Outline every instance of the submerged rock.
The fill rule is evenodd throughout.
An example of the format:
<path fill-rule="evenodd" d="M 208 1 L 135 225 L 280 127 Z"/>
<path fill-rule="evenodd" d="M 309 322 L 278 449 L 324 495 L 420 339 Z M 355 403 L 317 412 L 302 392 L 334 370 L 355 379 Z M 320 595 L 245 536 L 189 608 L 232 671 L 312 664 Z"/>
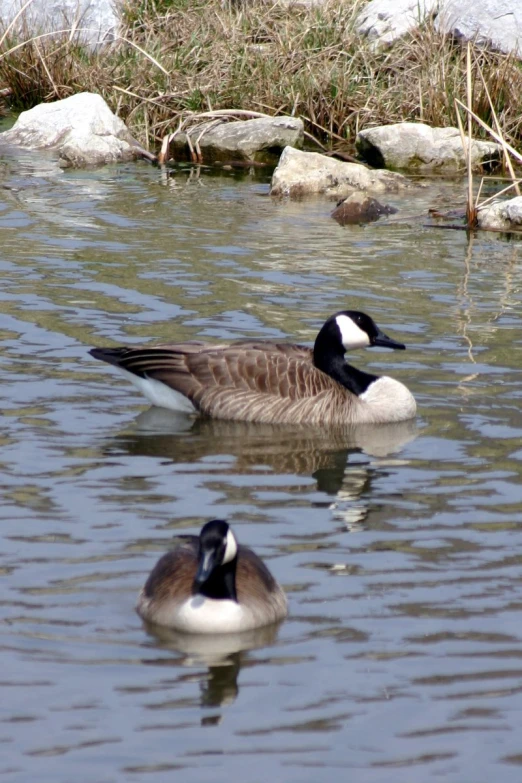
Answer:
<path fill-rule="evenodd" d="M 399 191 L 409 186 L 408 180 L 398 173 L 372 170 L 360 164 L 345 162 L 317 153 L 299 151 L 291 147 L 285 147 L 278 165 L 274 171 L 271 184 L 271 196 L 287 196 L 294 198 L 322 194 L 333 199 L 343 198 L 356 191 L 366 191 L 376 194 Z"/>
<path fill-rule="evenodd" d="M 453 172 L 466 167 L 466 155 L 463 148 L 460 134 L 458 128 L 433 128 L 425 124 L 407 122 L 366 129 L 358 133 L 356 140 L 356 146 L 360 155 L 371 165 L 426 172 L 430 171 Z M 483 168 L 493 169 L 500 164 L 502 153 L 501 146 L 493 142 L 472 140 L 472 165 L 475 170 Z"/>
<path fill-rule="evenodd" d="M 89 93 L 80 93 L 53 103 L 40 104 L 29 111 L 21 113 L 14 126 L 9 130 L 0 134 L 0 141 L 29 149 L 45 149 L 55 151 L 59 156 L 61 165 L 79 167 L 131 160 L 140 156 L 141 151 L 121 119 L 114 115 L 100 95 Z"/>
<path fill-rule="evenodd" d="M 508 200 L 495 201 L 478 210 L 478 224 L 480 228 L 492 230 L 509 230 L 511 229 L 522 230 L 522 195 Z"/>
<path fill-rule="evenodd" d="M 481 45 L 507 53 L 514 53 L 522 58 L 522 0 L 372 0 L 363 9 L 358 18 L 358 28 L 360 32 L 374 39 L 377 45 L 389 44 L 430 18 L 435 18 L 435 27 L 439 32 L 474 41 Z"/>
<path fill-rule="evenodd" d="M 303 145 L 304 131 L 303 120 L 292 117 L 274 117 L 272 118 L 257 118 L 243 121 L 221 122 L 217 125 L 215 120 L 193 128 L 188 133 L 193 148 L 198 154 L 197 145 L 203 162 L 228 162 L 241 161 L 263 163 L 276 163 L 283 149 L 288 146 L 299 147 Z M 191 160 L 191 155 L 186 133 L 178 133 L 171 138 L 170 149 L 175 159 Z"/>
<path fill-rule="evenodd" d="M 384 205 L 375 199 L 361 192 L 357 192 L 352 194 L 338 204 L 336 208 L 331 215 L 340 225 L 358 224 L 376 221 L 383 215 L 393 214 L 397 212 L 396 208 L 388 205 Z"/>

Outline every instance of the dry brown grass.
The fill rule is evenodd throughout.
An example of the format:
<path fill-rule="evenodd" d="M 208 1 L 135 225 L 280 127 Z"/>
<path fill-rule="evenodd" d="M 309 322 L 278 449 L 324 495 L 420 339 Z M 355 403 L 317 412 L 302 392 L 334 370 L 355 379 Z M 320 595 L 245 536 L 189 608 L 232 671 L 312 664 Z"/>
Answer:
<path fill-rule="evenodd" d="M 142 143 L 156 146 L 166 133 L 175 129 L 188 113 L 233 108 L 276 114 L 292 114 L 304 118 L 308 131 L 328 144 L 352 143 L 358 128 L 407 120 L 421 120 L 434 125 L 456 125 L 455 98 L 466 96 L 466 49 L 440 34 L 429 23 L 385 50 L 377 51 L 355 32 L 355 20 L 364 0 L 328 0 L 322 7 L 282 6 L 256 0 L 140 0 L 126 0 L 123 11 L 126 26 L 120 39 L 102 50 L 90 51 L 66 34 L 29 40 L 7 34 L 0 50 L 0 87 L 10 87 L 12 105 L 18 109 L 86 90 L 100 92 Z M 515 143 L 522 137 L 522 74 L 519 63 L 510 56 L 473 49 L 473 62 L 480 68 L 505 137 Z M 482 80 L 473 74 L 471 110 L 487 124 L 493 124 L 491 107 Z"/>

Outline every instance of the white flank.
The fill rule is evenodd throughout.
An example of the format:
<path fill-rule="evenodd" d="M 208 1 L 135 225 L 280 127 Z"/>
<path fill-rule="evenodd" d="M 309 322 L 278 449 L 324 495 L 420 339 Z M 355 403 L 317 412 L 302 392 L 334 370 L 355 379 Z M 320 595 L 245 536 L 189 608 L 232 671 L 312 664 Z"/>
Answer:
<path fill-rule="evenodd" d="M 368 334 L 357 326 L 357 325 L 352 319 L 345 315 L 338 315 L 335 319 L 340 330 L 342 343 L 345 349 L 348 350 L 370 346 L 370 340 Z"/>
<path fill-rule="evenodd" d="M 231 529 L 229 527 L 227 534 L 226 541 L 226 545 L 225 552 L 223 560 L 223 564 L 229 563 L 236 557 L 237 553 L 237 542 Z"/>
<path fill-rule="evenodd" d="M 370 406 L 371 415 L 365 419 L 358 418 L 358 421 L 378 422 L 383 423 L 405 421 L 412 418 L 416 415 L 416 402 L 410 391 L 401 382 L 386 376 L 382 376 L 372 383 L 364 393 L 359 396 L 359 400 Z"/>
<path fill-rule="evenodd" d="M 120 367 L 116 368 L 149 400 L 152 405 L 163 408 L 185 413 L 194 413 L 196 409 L 190 401 L 184 395 L 161 382 L 150 378 L 142 378 Z"/>

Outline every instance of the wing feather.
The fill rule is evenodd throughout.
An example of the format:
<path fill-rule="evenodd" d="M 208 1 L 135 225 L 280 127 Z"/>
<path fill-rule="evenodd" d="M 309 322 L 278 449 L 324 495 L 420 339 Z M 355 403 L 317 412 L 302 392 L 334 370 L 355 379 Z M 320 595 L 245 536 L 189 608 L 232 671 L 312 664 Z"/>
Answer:
<path fill-rule="evenodd" d="M 168 602 L 181 603 L 192 595 L 192 588 L 198 565 L 198 538 L 194 536 L 187 536 L 186 539 L 174 549 L 168 552 L 161 557 L 152 570 L 143 588 L 143 594 L 144 598 L 154 603 L 161 603 Z"/>

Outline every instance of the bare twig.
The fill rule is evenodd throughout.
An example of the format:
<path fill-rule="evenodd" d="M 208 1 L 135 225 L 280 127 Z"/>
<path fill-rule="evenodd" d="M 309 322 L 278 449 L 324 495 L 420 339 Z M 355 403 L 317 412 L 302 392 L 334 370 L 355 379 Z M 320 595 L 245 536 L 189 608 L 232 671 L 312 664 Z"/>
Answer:
<path fill-rule="evenodd" d="M 5 40 L 9 34 L 16 24 L 17 20 L 22 16 L 28 6 L 31 5 L 34 0 L 28 0 L 21 8 L 13 18 L 5 30 L 0 40 L 0 48 L 1 48 Z"/>
<path fill-rule="evenodd" d="M 138 51 L 151 62 L 167 76 L 171 76 L 170 75 L 169 71 L 162 66 L 153 56 L 146 51 L 134 41 L 124 37 L 120 37 L 116 39 L 134 48 Z"/>
<path fill-rule="evenodd" d="M 496 130 L 500 139 L 500 143 L 502 146 L 504 155 L 504 159 L 511 176 L 517 196 L 521 196 L 521 193 L 511 160 L 502 131 L 502 130 L 498 121 L 497 114 L 486 82 L 483 75 L 482 70 L 479 65 L 478 71 L 487 97 L 494 121 Z"/>
<path fill-rule="evenodd" d="M 42 67 L 43 67 L 52 86 L 55 94 L 60 99 L 60 94 L 58 89 L 48 68 L 44 57 L 41 52 L 36 41 L 34 43 L 35 48 L 42 63 Z"/>
<path fill-rule="evenodd" d="M 477 208 L 473 201 L 473 181 L 472 158 L 472 119 L 470 113 L 468 115 L 467 164 L 468 190 L 468 200 L 466 212 L 467 223 L 470 228 L 476 227 L 477 223 Z M 467 104 L 471 108 L 473 99 L 472 92 L 471 50 L 469 41 L 467 46 L 466 67 Z"/>
<path fill-rule="evenodd" d="M 478 124 L 491 134 L 490 135 L 501 145 L 501 136 L 498 134 L 486 123 L 460 100 L 455 97 L 455 102 L 469 113 Z M 504 141 L 506 148 L 518 161 L 522 163 L 522 153 L 519 152 L 507 142 Z"/>

